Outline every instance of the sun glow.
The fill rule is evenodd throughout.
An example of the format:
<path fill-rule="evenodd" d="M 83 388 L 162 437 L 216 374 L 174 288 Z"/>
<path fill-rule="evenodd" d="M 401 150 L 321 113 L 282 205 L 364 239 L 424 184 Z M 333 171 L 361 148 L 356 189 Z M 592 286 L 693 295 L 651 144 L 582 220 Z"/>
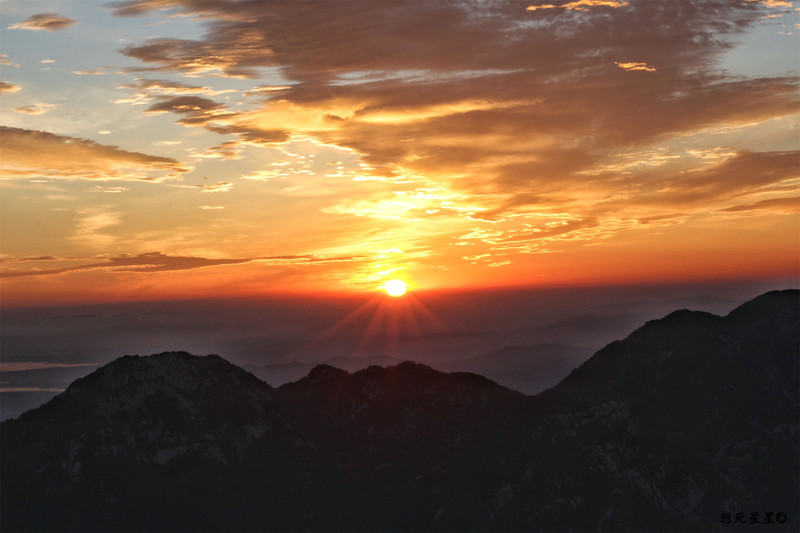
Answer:
<path fill-rule="evenodd" d="M 383 287 L 387 294 L 393 297 L 397 297 L 401 296 L 406 293 L 407 288 L 407 284 L 400 280 L 395 279 L 385 282 Z"/>

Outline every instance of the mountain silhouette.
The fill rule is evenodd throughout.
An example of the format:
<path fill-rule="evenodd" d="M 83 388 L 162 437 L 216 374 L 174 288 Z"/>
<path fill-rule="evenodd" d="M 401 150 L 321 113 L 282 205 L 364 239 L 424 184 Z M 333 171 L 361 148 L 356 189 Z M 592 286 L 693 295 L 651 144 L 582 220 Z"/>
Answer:
<path fill-rule="evenodd" d="M 592 354 L 589 349 L 563 344 L 539 344 L 532 346 L 509 346 L 473 357 L 437 362 L 436 369 L 448 372 L 468 372 L 482 375 L 508 388 L 530 395 L 538 393 L 556 384 Z M 296 362 L 273 364 L 260 366 L 249 364 L 242 367 L 274 387 L 302 379 L 316 366 L 323 364 L 351 372 L 356 372 L 371 366 L 394 366 L 403 361 L 394 357 L 377 355 L 379 356 L 355 357 L 337 356 L 322 361 L 305 363 Z"/>
<path fill-rule="evenodd" d="M 607 345 L 557 385 L 535 396 L 522 395 L 475 373 L 443 373 L 418 363 L 405 362 L 389 367 L 372 366 L 352 373 L 327 365 L 316 366 L 303 379 L 274 388 L 218 356 L 195 356 L 181 352 L 120 358 L 77 381 L 50 402 L 1 425 L 0 519 L 4 531 L 300 531 L 623 531 L 798 530 L 800 451 L 798 363 L 800 356 L 800 291 L 775 291 L 751 300 L 724 317 L 683 310 L 645 324 L 624 339 Z"/>
<path fill-rule="evenodd" d="M 570 371 L 586 360 L 591 354 L 591 350 L 564 344 L 540 344 L 532 346 L 509 346 L 475 357 L 454 361 L 445 366 L 447 370 L 453 371 L 458 370 L 481 374 L 507 387 L 530 395 L 539 393 L 555 385 L 570 373 Z"/>

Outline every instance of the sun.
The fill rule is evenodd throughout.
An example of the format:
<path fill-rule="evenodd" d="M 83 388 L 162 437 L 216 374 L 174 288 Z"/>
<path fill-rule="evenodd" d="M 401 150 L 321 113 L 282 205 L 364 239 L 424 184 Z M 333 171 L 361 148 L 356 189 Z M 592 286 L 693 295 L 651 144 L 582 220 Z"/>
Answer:
<path fill-rule="evenodd" d="M 400 280 L 394 279 L 386 282 L 383 287 L 387 294 L 393 297 L 397 297 L 401 296 L 406 293 L 407 288 L 407 284 Z"/>

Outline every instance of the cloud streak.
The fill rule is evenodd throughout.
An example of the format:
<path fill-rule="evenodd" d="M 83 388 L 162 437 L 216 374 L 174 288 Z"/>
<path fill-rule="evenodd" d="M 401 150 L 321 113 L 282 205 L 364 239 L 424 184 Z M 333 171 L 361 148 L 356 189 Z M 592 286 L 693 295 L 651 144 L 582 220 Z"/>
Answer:
<path fill-rule="evenodd" d="M 55 13 L 40 13 L 32 16 L 20 22 L 8 26 L 8 29 L 37 30 L 58 31 L 73 25 L 76 21 L 73 19 L 59 15 Z"/>
<path fill-rule="evenodd" d="M 800 213 L 800 197 L 793 197 L 789 198 L 774 198 L 762 200 L 751 204 L 744 204 L 722 209 L 721 212 L 764 212 L 762 211 L 772 212 L 776 211 L 790 213 Z"/>
<path fill-rule="evenodd" d="M 623 2 L 610 0 L 579 0 L 558 5 L 550 4 L 545 4 L 533 5 L 526 8 L 529 11 L 535 11 L 545 9 L 562 9 L 580 11 L 587 11 L 592 8 L 603 7 L 617 8 L 629 5 L 627 2 Z"/>
<path fill-rule="evenodd" d="M 158 182 L 171 179 L 178 179 L 191 168 L 173 159 L 126 151 L 114 146 L 101 144 L 90 140 L 59 135 L 47 132 L 0 126 L 0 136 L 3 146 L 3 160 L 0 164 L 0 177 L 7 179 L 39 177 L 53 179 L 121 180 Z"/>
<path fill-rule="evenodd" d="M 136 255 L 122 255 L 105 258 L 98 258 L 93 262 L 75 266 L 45 269 L 30 269 L 0 272 L 0 278 L 11 278 L 37 276 L 49 276 L 70 273 L 100 270 L 121 273 L 154 273 L 201 269 L 221 266 L 254 263 L 270 265 L 284 265 L 288 264 L 307 265 L 356 261 L 365 259 L 359 256 L 338 256 L 296 255 L 283 255 L 247 258 L 215 259 L 192 256 L 178 256 L 168 255 L 161 252 L 152 252 Z M 76 260 L 71 258 L 30 258 L 31 262 Z M 0 264 L 8 264 L 19 263 L 19 261 L 0 261 Z"/>
<path fill-rule="evenodd" d="M 0 65 L 9 66 L 17 68 L 21 67 L 20 66 L 19 64 L 10 60 L 7 54 L 0 54 Z"/>
<path fill-rule="evenodd" d="M 0 82 L 0 95 L 19 91 L 22 87 L 8 82 Z"/>

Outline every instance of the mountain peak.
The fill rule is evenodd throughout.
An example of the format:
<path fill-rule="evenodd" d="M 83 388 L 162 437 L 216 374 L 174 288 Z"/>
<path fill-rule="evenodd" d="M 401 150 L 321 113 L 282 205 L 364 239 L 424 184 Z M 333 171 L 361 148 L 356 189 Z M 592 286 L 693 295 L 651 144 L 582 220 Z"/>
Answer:
<path fill-rule="evenodd" d="M 129 355 L 118 358 L 85 377 L 74 382 L 66 391 L 91 387 L 100 387 L 107 390 L 137 383 L 162 383 L 172 389 L 191 390 L 215 382 L 230 380 L 234 383 L 260 381 L 249 373 L 236 366 L 217 355 L 196 356 L 182 351 L 164 352 L 147 356 Z"/>
<path fill-rule="evenodd" d="M 350 374 L 346 371 L 328 364 L 319 364 L 312 368 L 306 379 L 309 383 L 317 385 L 325 383 L 329 383 L 337 381 Z"/>
<path fill-rule="evenodd" d="M 717 315 L 702 311 L 697 311 L 686 309 L 681 309 L 672 312 L 662 318 L 647 321 L 644 326 L 635 331 L 634 334 L 640 331 L 651 331 L 657 329 L 679 327 L 695 327 L 700 328 L 711 327 L 722 318 Z"/>
<path fill-rule="evenodd" d="M 728 318 L 734 319 L 747 318 L 755 318 L 761 320 L 781 315 L 786 315 L 797 314 L 800 309 L 800 290 L 794 289 L 788 289 L 786 290 L 780 290 L 770 291 L 750 300 L 739 306 L 729 313 Z"/>
<path fill-rule="evenodd" d="M 732 381 L 738 381 L 737 372 L 771 382 L 777 369 L 769 365 L 781 365 L 790 368 L 796 367 L 800 323 L 798 317 L 799 291 L 775 291 L 751 300 L 724 317 L 701 311 L 677 310 L 660 319 L 649 321 L 622 341 L 614 341 L 595 354 L 546 395 L 550 398 L 560 398 L 571 403 L 580 397 L 583 403 L 622 397 L 653 405 L 649 389 L 670 387 L 675 391 L 690 389 L 704 396 L 713 397 L 716 391 L 730 390 Z M 754 391 L 758 386 L 745 382 L 742 386 Z M 702 388 L 694 389 L 700 383 L 705 384 Z"/>
<path fill-rule="evenodd" d="M 47 418 L 98 417 L 111 420 L 122 413 L 171 413 L 176 415 L 183 409 L 188 409 L 193 417 L 204 416 L 223 411 L 241 409 L 241 416 L 260 411 L 273 399 L 274 389 L 248 372 L 216 355 L 198 356 L 183 352 L 165 352 L 147 356 L 129 355 L 118 358 L 71 384 L 66 391 L 39 408 L 21 416 L 43 416 Z"/>

